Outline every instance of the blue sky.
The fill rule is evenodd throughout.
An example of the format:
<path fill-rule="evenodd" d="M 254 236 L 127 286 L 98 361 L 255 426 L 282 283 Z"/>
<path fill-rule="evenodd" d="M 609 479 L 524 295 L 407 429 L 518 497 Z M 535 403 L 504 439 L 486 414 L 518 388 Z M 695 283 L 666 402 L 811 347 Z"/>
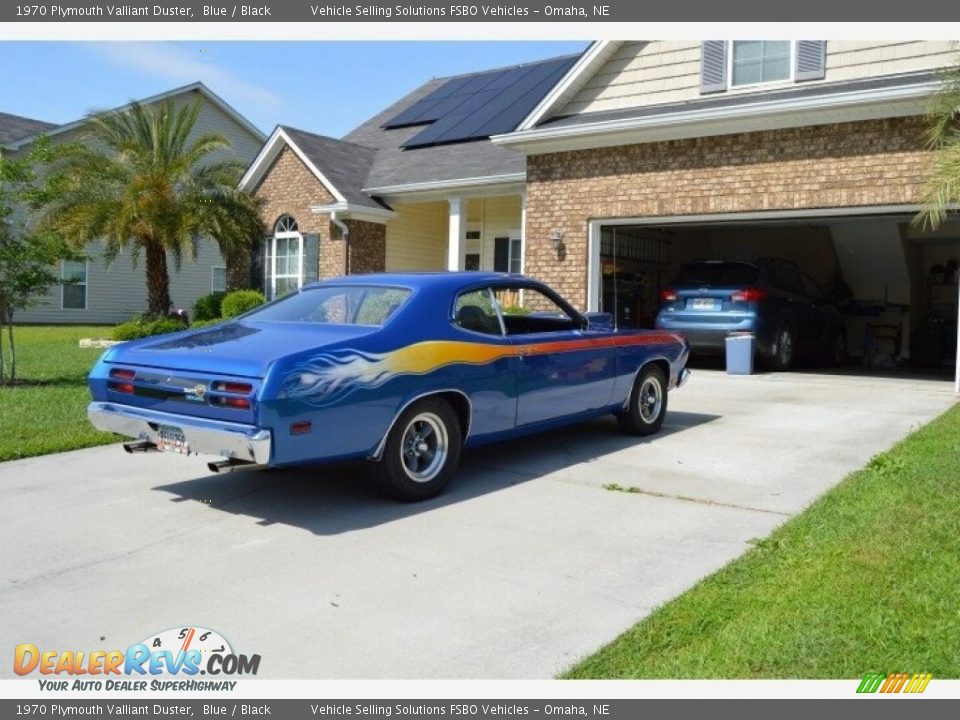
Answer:
<path fill-rule="evenodd" d="M 428 79 L 582 51 L 587 42 L 316 42 L 0 42 L 0 67 L 6 68 L 0 111 L 52 122 L 69 122 L 92 110 L 112 107 L 201 80 L 266 133 L 277 124 L 287 124 L 337 138 Z"/>

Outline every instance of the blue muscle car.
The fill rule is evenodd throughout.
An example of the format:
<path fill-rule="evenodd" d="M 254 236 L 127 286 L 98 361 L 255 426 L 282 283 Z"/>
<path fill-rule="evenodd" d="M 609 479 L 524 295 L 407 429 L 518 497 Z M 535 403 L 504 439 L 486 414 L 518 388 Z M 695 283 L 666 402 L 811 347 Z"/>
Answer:
<path fill-rule="evenodd" d="M 409 501 L 439 494 L 456 470 L 462 449 L 612 413 L 626 432 L 641 435 L 656 433 L 664 420 L 668 391 L 685 382 L 688 342 L 668 331 L 614 330 L 608 314 L 580 314 L 544 284 L 516 275 L 462 272 L 352 276 L 313 284 L 224 324 L 126 343 L 106 351 L 88 377 L 93 399 L 87 411 L 94 426 L 136 439 L 124 445 L 129 452 L 160 450 L 221 456 L 209 466 L 215 471 L 254 466 L 276 467 L 355 458 L 369 460 L 373 477 L 384 492 Z"/>

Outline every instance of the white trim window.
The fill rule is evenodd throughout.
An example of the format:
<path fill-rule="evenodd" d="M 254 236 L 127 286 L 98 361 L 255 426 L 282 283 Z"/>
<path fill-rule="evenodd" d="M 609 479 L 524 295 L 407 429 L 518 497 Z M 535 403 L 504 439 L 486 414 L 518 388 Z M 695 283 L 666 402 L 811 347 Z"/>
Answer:
<path fill-rule="evenodd" d="M 65 260 L 61 262 L 61 279 L 65 282 L 61 283 L 61 309 L 68 310 L 86 310 L 88 298 L 88 260 L 79 261 Z"/>
<path fill-rule="evenodd" d="M 776 82 L 793 81 L 793 60 L 795 43 L 791 41 L 773 41 L 751 40 L 751 41 L 731 41 L 729 78 L 731 88 L 737 88 Z"/>
<path fill-rule="evenodd" d="M 211 292 L 226 292 L 226 266 L 213 266 L 211 269 Z"/>
<path fill-rule="evenodd" d="M 265 286 L 268 301 L 300 289 L 303 283 L 303 237 L 298 228 L 296 220 L 291 215 L 282 215 L 275 224 L 273 236 L 265 242 Z"/>

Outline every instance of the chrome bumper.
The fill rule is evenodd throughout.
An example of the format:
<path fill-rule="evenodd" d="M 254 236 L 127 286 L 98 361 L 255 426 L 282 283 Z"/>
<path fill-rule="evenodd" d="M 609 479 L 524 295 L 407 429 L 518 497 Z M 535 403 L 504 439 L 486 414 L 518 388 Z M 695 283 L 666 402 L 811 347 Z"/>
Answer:
<path fill-rule="evenodd" d="M 691 374 L 690 370 L 686 368 L 683 368 L 680 373 L 678 378 L 677 387 L 678 388 L 682 387 L 688 380 Z"/>
<path fill-rule="evenodd" d="M 92 402 L 88 405 L 87 412 L 90 422 L 98 429 L 157 444 L 160 425 L 171 426 L 181 429 L 192 453 L 215 455 L 230 459 L 244 460 L 263 465 L 270 461 L 272 438 L 269 430 L 246 425 L 184 416 L 103 402 Z"/>

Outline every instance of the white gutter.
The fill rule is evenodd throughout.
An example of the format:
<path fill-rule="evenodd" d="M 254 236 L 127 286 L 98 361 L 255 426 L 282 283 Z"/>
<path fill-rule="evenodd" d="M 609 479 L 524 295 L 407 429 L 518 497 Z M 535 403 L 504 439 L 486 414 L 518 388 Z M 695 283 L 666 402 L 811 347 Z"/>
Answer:
<path fill-rule="evenodd" d="M 315 214 L 330 214 L 332 219 L 335 214 L 345 217 L 349 215 L 358 219 L 370 219 L 376 222 L 382 222 L 397 217 L 397 212 L 383 208 L 377 208 L 343 202 L 340 202 L 331 204 L 310 206 L 310 211 Z"/>
<path fill-rule="evenodd" d="M 461 178 L 386 186 L 363 188 L 363 192 L 378 196 L 450 190 L 510 183 L 525 183 L 526 176 L 525 172 L 519 172 L 497 175 Z"/>
<path fill-rule="evenodd" d="M 812 115 L 828 115 L 821 123 L 921 114 L 925 109 L 924 102 L 941 86 L 938 80 L 899 87 L 854 91 L 810 97 L 775 99 L 739 105 L 680 111 L 655 115 L 593 122 L 576 125 L 548 127 L 513 132 L 490 137 L 493 144 L 529 150 L 556 149 L 580 149 L 629 143 L 647 142 L 816 124 L 817 120 Z"/>

